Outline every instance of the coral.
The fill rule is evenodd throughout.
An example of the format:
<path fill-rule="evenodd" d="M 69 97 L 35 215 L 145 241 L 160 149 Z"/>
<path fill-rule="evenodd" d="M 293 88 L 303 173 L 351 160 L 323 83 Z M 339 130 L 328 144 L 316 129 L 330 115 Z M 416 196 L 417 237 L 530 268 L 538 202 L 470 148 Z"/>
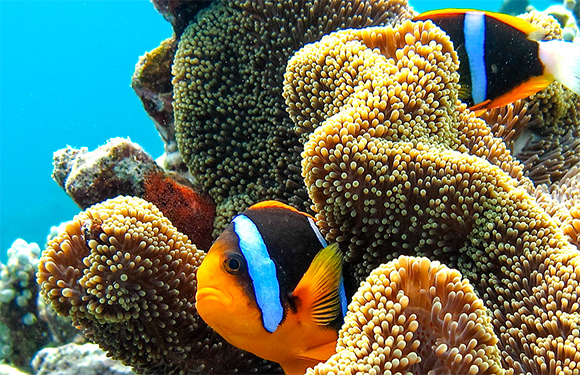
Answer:
<path fill-rule="evenodd" d="M 552 16 L 557 20 L 562 29 L 561 35 L 564 40 L 573 42 L 580 43 L 580 39 L 579 32 L 576 20 L 574 14 L 573 15 L 574 0 L 567 0 L 563 4 L 553 5 L 550 6 L 541 13 Z"/>
<path fill-rule="evenodd" d="M 207 250 L 211 244 L 212 223 L 215 215 L 215 206 L 209 197 L 199 194 L 188 180 L 175 173 L 165 173 L 145 151 L 138 145 L 122 138 L 114 138 L 94 151 L 88 152 L 86 148 L 79 150 L 68 147 L 55 153 L 53 177 L 65 190 L 81 208 L 121 195 L 128 195 L 141 197 L 156 205 L 171 222 L 197 245 Z"/>
<path fill-rule="evenodd" d="M 202 249 L 209 249 L 213 241 L 212 234 L 213 224 L 215 213 L 215 206 L 211 200 L 207 197 L 202 196 L 189 187 L 179 183 L 173 179 L 160 172 L 152 172 L 146 176 L 144 183 L 145 187 L 144 199 L 155 204 L 172 223 L 175 226 L 184 234 L 188 236 L 196 246 Z"/>
<path fill-rule="evenodd" d="M 550 15 L 539 11 L 532 10 L 532 11 L 519 15 L 519 18 L 523 19 L 528 22 L 537 27 L 544 30 L 546 34 L 542 36 L 542 40 L 562 39 L 562 28 L 560 24 L 557 19 Z"/>
<path fill-rule="evenodd" d="M 22 372 L 16 368 L 5 364 L 0 364 L 0 375 L 28 375 L 27 373 L 23 372 Z"/>
<path fill-rule="evenodd" d="M 376 266 L 402 255 L 424 256 L 457 269 L 470 281 L 490 312 L 500 351 L 502 368 L 515 373 L 555 373 L 574 369 L 580 353 L 577 324 L 580 320 L 577 297 L 580 292 L 580 251 L 570 244 L 557 224 L 531 196 L 535 189 L 531 181 L 523 176 L 522 164 L 513 159 L 502 140 L 493 136 L 488 125 L 457 101 L 458 89 L 457 58 L 446 35 L 431 23 L 408 21 L 394 27 L 379 27 L 337 32 L 301 49 L 288 63 L 284 92 L 291 116 L 299 127 L 312 130 L 303 152 L 303 173 L 318 221 L 327 239 L 339 243 L 358 280 L 364 280 Z"/>
<path fill-rule="evenodd" d="M 527 7 L 529 6 L 529 0 L 504 0 L 500 7 L 499 12 L 516 16 L 525 12 Z"/>
<path fill-rule="evenodd" d="M 529 109 L 529 103 L 524 99 L 520 99 L 508 105 L 489 109 L 478 116 L 489 124 L 491 131 L 496 137 L 500 137 L 506 144 L 511 153 L 517 155 L 528 141 L 535 136 L 527 128 L 536 126 L 540 119 L 534 116 L 534 121 L 531 121 L 532 117 L 531 112 L 537 112 L 537 108 Z M 534 106 L 538 106 L 540 103 L 534 103 Z"/>
<path fill-rule="evenodd" d="M 304 201 L 308 199 L 300 174 L 300 145 L 281 96 L 283 75 L 287 59 L 302 46 L 336 29 L 384 24 L 411 17 L 412 13 L 405 0 L 364 0 L 348 1 L 340 0 L 306 1 L 285 0 L 277 2 L 224 0 L 215 2 L 199 13 L 180 38 L 173 66 L 175 129 L 180 152 L 194 177 L 198 179 L 203 191 L 208 193 L 217 204 L 217 224 L 229 222 L 231 212 L 242 212 L 249 204 L 268 199 L 274 198 L 304 209 Z"/>
<path fill-rule="evenodd" d="M 564 176 L 556 183 L 549 186 L 545 185 L 539 186 L 536 195 L 537 202 L 556 220 L 571 243 L 580 248 L 580 163 L 570 168 Z"/>
<path fill-rule="evenodd" d="M 35 352 L 49 341 L 48 328 L 45 322 L 38 319 L 37 304 L 37 295 L 39 287 L 35 282 L 35 273 L 39 262 L 40 248 L 36 243 L 28 243 L 21 239 L 17 239 L 7 251 L 8 260 L 6 264 L 0 263 L 0 328 L 1 332 L 0 339 L 0 361 L 9 363 L 23 369 L 29 369 L 29 363 Z"/>
<path fill-rule="evenodd" d="M 31 364 L 35 372 L 35 375 L 50 375 L 54 374 L 65 375 L 98 375 L 102 374 L 113 375 L 133 375 L 135 374 L 130 367 L 125 366 L 119 362 L 107 357 L 106 353 L 95 344 L 88 343 L 83 345 L 73 344 L 69 344 L 53 348 L 46 348 L 38 352 L 33 359 Z"/>
<path fill-rule="evenodd" d="M 153 158 L 138 145 L 127 139 L 119 138 L 109 139 L 106 144 L 89 153 L 88 148 L 75 149 L 69 146 L 54 153 L 54 168 L 52 177 L 76 203 L 82 209 L 106 199 L 122 195 L 142 196 L 144 192 L 143 183 L 145 175 L 151 172 L 160 171 Z"/>
<path fill-rule="evenodd" d="M 458 59 L 447 36 L 431 23 L 405 21 L 394 27 L 366 27 L 391 24 L 413 16 L 405 0 L 377 1 L 266 1 L 219 0 L 198 13 L 179 39 L 173 66 L 173 116 L 169 107 L 168 65 L 175 44 L 168 40 L 141 60 L 135 76 L 135 88 L 165 137 L 168 166 L 186 162 L 193 181 L 218 204 L 213 233 L 219 232 L 233 215 L 259 200 L 275 198 L 301 208 L 310 201 L 327 239 L 340 243 L 349 266 L 345 284 L 367 280 L 351 305 L 335 357 L 312 370 L 320 372 L 360 369 L 372 373 L 372 366 L 476 372 L 500 372 L 496 361 L 508 373 L 556 373 L 576 369 L 580 346 L 578 335 L 579 251 L 566 240 L 574 236 L 576 207 L 559 202 L 556 191 L 538 191 L 523 172 L 539 181 L 570 181 L 557 169 L 575 164 L 575 130 L 561 130 L 575 119 L 578 101 L 567 102 L 568 92 L 555 84 L 532 100 L 489 114 L 490 127 L 458 102 Z M 144 171 L 138 167 L 128 184 L 141 197 L 149 184 L 160 208 L 137 198 L 119 197 L 94 206 L 74 218 L 44 251 L 38 275 L 43 296 L 58 313 L 71 316 L 75 324 L 112 356 L 144 373 L 280 372 L 278 367 L 233 348 L 207 327 L 194 310 L 195 271 L 204 255 L 180 232 L 187 207 L 162 207 L 164 197 L 183 190 L 156 167 Z M 68 148 L 56 162 L 55 177 L 65 187 L 74 156 L 86 153 Z M 170 21 L 184 23 L 194 12 L 175 13 L 186 2 L 153 1 Z M 536 140 L 548 141 L 550 150 L 533 159 L 525 153 L 541 146 Z M 91 191 L 82 179 L 69 184 L 82 187 L 94 203 L 106 198 Z M 381 352 L 372 340 L 397 343 L 393 352 Z M 513 159 L 509 151 L 520 152 L 525 164 Z M 371 310 L 383 303 L 391 315 Z M 347 29 L 322 38 L 319 42 L 308 44 L 337 29 Z M 460 270 L 465 278 L 435 261 Z M 86 176 L 96 169 L 91 167 L 77 174 Z M 401 254 L 425 256 L 432 260 L 406 257 Z M 290 61 L 284 76 L 287 58 L 303 47 Z M 175 157 L 174 137 L 182 155 Z M 554 36 L 559 29 L 547 21 Z"/>
<path fill-rule="evenodd" d="M 175 137 L 173 110 L 173 99 L 171 79 L 171 67 L 177 44 L 175 36 L 162 42 L 160 46 L 140 57 L 135 69 L 132 79 L 131 86 L 143 104 L 144 108 L 152 120 L 164 143 L 165 152 L 162 159 L 162 165 L 164 169 L 185 172 L 187 169 L 177 149 L 177 143 Z"/>
<path fill-rule="evenodd" d="M 530 119 L 535 125 L 527 127 L 527 137 L 514 155 L 517 159 L 521 160 L 525 167 L 526 173 L 536 184 L 551 184 L 558 181 L 566 172 L 572 166 L 580 161 L 580 98 L 575 94 L 558 83 L 554 82 L 544 90 L 527 99 Z"/>
<path fill-rule="evenodd" d="M 464 374 L 503 374 L 500 364 L 500 352 L 496 345 L 498 341 L 483 303 L 467 280 L 462 278 L 459 272 L 424 258 L 402 256 L 395 260 L 380 266 L 372 272 L 353 297 L 338 339 L 337 353 L 324 363 L 308 370 L 306 374 L 371 373 L 409 373 L 416 374 L 439 373 Z"/>
<path fill-rule="evenodd" d="M 426 207 L 416 206 L 417 197 L 410 200 L 398 196 L 416 194 L 428 201 L 430 192 L 437 196 L 439 183 L 445 186 L 457 184 L 458 195 L 464 188 L 464 177 L 453 175 L 452 166 L 443 162 L 466 164 L 470 161 L 453 160 L 469 153 L 486 159 L 503 168 L 524 186 L 531 185 L 522 175 L 521 165 L 512 159 L 500 139 L 492 137 L 486 124 L 457 104 L 458 85 L 457 60 L 448 37 L 430 23 L 406 23 L 396 28 L 372 28 L 334 33 L 311 45 L 305 47 L 289 61 L 286 76 L 285 95 L 291 117 L 307 132 L 313 130 L 303 152 L 303 175 L 323 230 L 330 240 L 338 240 L 346 251 L 346 262 L 357 263 L 359 281 L 384 260 L 385 252 L 394 258 L 402 251 L 409 251 L 437 243 L 444 253 L 456 243 L 445 244 L 445 236 L 439 236 L 434 229 L 442 224 L 439 212 L 446 202 L 425 202 Z M 413 160 L 416 148 L 420 154 L 430 152 L 431 144 L 443 151 L 431 171 L 427 160 Z M 449 178 L 442 172 L 430 177 L 440 167 L 447 168 Z M 469 166 L 461 166 L 461 173 L 468 173 Z M 386 238 L 393 248 L 385 251 Z M 364 211 L 363 217 L 357 217 L 358 208 Z M 389 173 L 390 168 L 398 169 L 394 176 Z M 445 260 L 455 266 L 456 258 Z M 414 188 L 413 184 L 425 184 Z"/>
<path fill-rule="evenodd" d="M 71 316 L 77 328 L 83 328 L 87 338 L 97 343 L 113 357 L 143 373 L 173 373 L 274 371 L 277 367 L 228 345 L 199 318 L 195 308 L 195 295 L 196 289 L 195 272 L 204 256 L 154 205 L 140 198 L 120 196 L 88 208 L 67 224 L 65 230 L 49 242 L 42 255 L 37 276 L 42 295 L 57 313 Z M 217 350 L 220 354 L 219 358 L 212 358 Z"/>
<path fill-rule="evenodd" d="M 80 330 L 76 329 L 72 323 L 70 316 L 66 316 L 58 315 L 50 305 L 46 303 L 45 299 L 39 294 L 37 297 L 37 314 L 39 321 L 46 323 L 50 336 L 49 344 L 52 346 L 61 345 L 68 343 L 78 343 L 78 344 L 86 342 L 86 340 Z"/>
<path fill-rule="evenodd" d="M 208 6 L 214 0 L 198 0 L 194 1 L 186 0 L 152 0 L 152 2 L 155 7 L 163 16 L 166 20 L 172 24 L 174 31 L 177 36 L 180 36 L 189 23 L 200 10 Z"/>

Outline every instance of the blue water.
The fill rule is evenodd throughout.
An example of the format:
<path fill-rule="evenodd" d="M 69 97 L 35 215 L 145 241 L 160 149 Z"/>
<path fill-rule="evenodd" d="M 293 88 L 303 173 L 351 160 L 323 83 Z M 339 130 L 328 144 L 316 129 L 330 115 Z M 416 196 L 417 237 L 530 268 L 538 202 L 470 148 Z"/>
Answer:
<path fill-rule="evenodd" d="M 53 152 L 68 145 L 93 149 L 115 136 L 130 137 L 156 158 L 163 152 L 163 145 L 152 123 L 130 86 L 132 72 L 141 54 L 158 46 L 160 42 L 172 34 L 171 26 L 153 7 L 149 1 L 0 1 L 0 212 L 0 260 L 4 260 L 5 254 L 11 243 L 18 237 L 44 245 L 50 226 L 71 219 L 80 210 L 51 178 Z"/>
<path fill-rule="evenodd" d="M 155 10 L 150 2 L 145 0 L 117 1 L 12 1 L 0 0 L 0 261 L 6 261 L 6 251 L 14 240 L 19 237 L 43 246 L 50 227 L 72 218 L 80 210 L 51 178 L 53 152 L 66 146 L 95 148 L 116 136 L 128 137 L 142 146 L 155 158 L 162 153 L 163 145 L 151 121 L 147 116 L 139 100 L 130 87 L 131 77 L 139 56 L 157 46 L 172 33 L 170 25 Z M 498 10 L 502 0 L 475 0 L 419 1 L 410 1 L 417 11 L 449 7 Z M 539 9 L 543 9 L 554 2 L 545 0 L 531 2 Z"/>

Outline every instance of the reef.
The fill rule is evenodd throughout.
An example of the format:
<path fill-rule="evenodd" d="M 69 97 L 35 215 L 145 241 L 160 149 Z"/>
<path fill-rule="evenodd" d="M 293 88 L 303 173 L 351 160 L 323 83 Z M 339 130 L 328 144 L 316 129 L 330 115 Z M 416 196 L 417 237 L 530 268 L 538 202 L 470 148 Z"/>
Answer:
<path fill-rule="evenodd" d="M 215 215 L 215 205 L 211 199 L 198 193 L 192 188 L 187 185 L 187 180 L 180 179 L 181 183 L 175 180 L 181 178 L 176 174 L 172 174 L 175 178 L 171 177 L 164 173 L 160 172 L 152 172 L 147 175 L 144 181 L 145 192 L 143 196 L 144 199 L 156 205 L 171 222 L 175 226 L 201 249 L 209 249 L 213 240 L 212 235 L 213 223 Z"/>
<path fill-rule="evenodd" d="M 131 86 L 141 101 L 145 110 L 153 122 L 164 144 L 164 155 L 159 160 L 162 167 L 167 170 L 186 172 L 187 168 L 177 148 L 177 143 L 175 137 L 173 110 L 172 106 L 173 98 L 171 79 L 171 67 L 177 44 L 177 38 L 173 37 L 163 41 L 158 47 L 140 57 L 132 77 Z M 167 4 L 176 3 L 174 1 Z"/>
<path fill-rule="evenodd" d="M 173 63 L 173 102 L 176 136 L 180 152 L 191 173 L 198 179 L 200 188 L 216 202 L 217 210 L 215 226 L 217 235 L 235 214 L 262 200 L 275 198 L 304 210 L 308 199 L 300 174 L 300 144 L 281 95 L 284 70 L 288 59 L 299 48 L 337 29 L 389 24 L 413 16 L 405 0 L 351 1 L 328 0 L 322 1 L 300 1 L 286 0 L 276 2 L 256 1 L 216 1 L 200 12 L 181 35 Z"/>
<path fill-rule="evenodd" d="M 17 239 L 7 251 L 8 260 L 6 264 L 0 263 L 0 362 L 11 364 L 23 370 L 29 370 L 29 363 L 35 352 L 41 348 L 50 341 L 47 324 L 38 318 L 37 299 L 39 286 L 35 281 L 35 273 L 39 265 L 40 247 L 35 243 L 28 243 L 21 239 Z"/>
<path fill-rule="evenodd" d="M 115 138 L 109 140 L 106 144 L 90 152 L 85 147 L 78 150 L 70 147 L 57 151 L 54 156 L 53 178 L 78 205 L 83 209 L 89 206 L 120 195 L 127 195 L 141 197 L 156 205 L 177 227 L 201 248 L 208 249 L 212 240 L 212 225 L 215 215 L 215 205 L 209 197 L 197 192 L 187 176 L 170 171 L 165 172 L 140 146 L 125 138 Z"/>
<path fill-rule="evenodd" d="M 470 281 L 490 312 L 500 351 L 502 368 L 517 373 L 554 373 L 574 368 L 579 351 L 576 322 L 580 318 L 576 296 L 580 289 L 579 250 L 569 243 L 561 229 L 534 199 L 535 186 L 523 174 L 522 165 L 512 157 L 501 139 L 493 136 L 489 126 L 458 101 L 458 62 L 448 37 L 431 23 L 407 21 L 394 27 L 379 27 L 337 32 L 301 49 L 288 63 L 284 92 L 291 116 L 299 127 L 313 129 L 303 150 L 303 173 L 318 221 L 327 239 L 340 244 L 357 280 L 363 280 L 378 266 L 401 255 L 417 255 L 440 261 L 458 270 Z"/>
<path fill-rule="evenodd" d="M 71 317 L 75 325 L 109 354 L 142 373 L 279 372 L 281 368 L 228 345 L 200 319 L 195 310 L 195 271 L 205 255 L 201 249 L 238 213 L 256 201 L 273 198 L 314 213 L 327 241 L 338 242 L 345 255 L 348 288 L 357 288 L 340 334 L 336 355 L 308 373 L 423 371 L 427 369 L 459 373 L 564 373 L 577 370 L 580 276 L 578 243 L 580 224 L 577 136 L 579 100 L 557 83 L 535 96 L 477 117 L 458 101 L 459 80 L 457 56 L 448 37 L 431 23 L 404 21 L 414 14 L 405 1 L 229 1 L 223 0 L 200 9 L 183 10 L 188 2 L 153 1 L 176 28 L 176 35 L 140 60 L 132 84 L 166 143 L 163 168 L 181 173 L 182 180 L 168 173 L 134 148 L 128 153 L 112 152 L 122 157 L 73 172 L 89 162 L 71 160 L 88 152 L 69 148 L 56 157 L 55 179 L 86 209 L 64 227 L 43 252 L 38 275 L 42 295 L 59 314 Z M 562 38 L 560 25 L 542 15 L 530 14 L 527 19 L 548 29 L 548 38 Z M 199 210 L 198 223 L 187 229 L 191 210 Z"/>
<path fill-rule="evenodd" d="M 556 183 L 549 186 L 545 185 L 539 186 L 536 195 L 536 200 L 541 207 L 557 221 L 570 242 L 578 247 L 580 243 L 580 165 L 575 165 Z"/>
<path fill-rule="evenodd" d="M 353 297 L 337 342 L 337 353 L 327 361 L 307 371 L 308 375 L 317 374 L 361 373 L 370 374 L 416 374 L 439 373 L 462 374 L 503 374 L 500 362 L 500 352 L 496 345 L 498 340 L 483 302 L 476 294 L 469 282 L 461 277 L 460 272 L 448 268 L 438 262 L 423 258 L 400 256 L 399 258 L 377 267 L 360 287 Z"/>
<path fill-rule="evenodd" d="M 14 367 L 4 364 L 0 364 L 0 375 L 28 375 L 28 373 L 23 372 Z"/>
<path fill-rule="evenodd" d="M 530 116 L 530 124 L 524 128 L 523 137 L 519 139 L 518 147 L 514 151 L 514 156 L 523 162 L 526 175 L 538 185 L 543 184 L 549 185 L 559 181 L 569 168 L 580 162 L 580 101 L 580 97 L 558 83 L 554 81 L 549 87 L 526 100 L 528 108 L 526 114 Z"/>
<path fill-rule="evenodd" d="M 38 352 L 33 359 L 31 363 L 35 375 L 51 375 L 55 374 L 64 375 L 98 375 L 102 374 L 111 375 L 133 375 L 135 374 L 130 367 L 124 365 L 118 361 L 109 358 L 106 354 L 98 345 L 89 343 L 81 345 L 71 343 L 63 346 L 46 348 Z"/>
<path fill-rule="evenodd" d="M 177 36 L 180 36 L 185 28 L 200 10 L 211 4 L 213 0 L 198 0 L 194 1 L 186 0 L 152 0 L 153 4 L 159 13 L 161 13 L 166 20 L 172 24 L 174 31 Z"/>
<path fill-rule="evenodd" d="M 455 215 L 468 218 L 470 206 L 478 204 L 470 199 L 455 209 L 454 217 L 442 213 L 451 202 L 435 200 L 446 194 L 472 196 L 479 182 L 469 185 L 470 165 L 484 159 L 503 169 L 516 186 L 532 188 L 530 181 L 524 178 L 521 165 L 509 155 L 502 140 L 492 136 L 487 125 L 457 101 L 458 84 L 457 59 L 448 37 L 430 23 L 406 23 L 394 28 L 372 28 L 334 33 L 303 49 L 290 60 L 286 75 L 285 95 L 290 113 L 300 128 L 313 129 L 304 148 L 302 165 L 304 178 L 320 225 L 329 240 L 340 242 L 348 262 L 355 265 L 357 277 L 360 281 L 382 262 L 406 253 L 427 256 L 434 255 L 427 248 L 437 247 L 435 253 L 452 266 L 457 267 L 459 261 L 451 249 L 463 247 L 457 242 L 461 232 L 470 233 L 469 223 L 452 224 Z M 438 233 L 437 227 L 453 228 L 455 234 Z"/>
<path fill-rule="evenodd" d="M 504 0 L 500 7 L 499 12 L 512 15 L 512 16 L 516 16 L 525 12 L 526 12 L 527 8 L 529 5 L 529 0 Z"/>
<path fill-rule="evenodd" d="M 580 43 L 580 35 L 578 25 L 578 21 L 580 13 L 580 2 L 573 0 L 563 0 L 561 4 L 552 5 L 540 12 L 547 16 L 550 16 L 557 20 L 562 29 L 562 39 L 576 43 Z"/>
<path fill-rule="evenodd" d="M 87 148 L 75 149 L 69 146 L 54 153 L 53 161 L 54 167 L 52 177 L 65 191 L 82 210 L 94 204 L 119 195 L 127 195 L 140 196 L 144 195 L 144 181 L 147 174 L 161 171 L 151 156 L 138 145 L 125 138 L 112 138 L 106 144 L 94 150 L 89 152 Z"/>
<path fill-rule="evenodd" d="M 75 326 L 84 330 L 85 337 L 96 343 L 113 357 L 134 368 L 137 372 L 146 374 L 169 373 L 220 373 L 270 371 L 275 372 L 278 367 L 229 345 L 202 321 L 195 308 L 195 296 L 196 288 L 195 273 L 205 254 L 196 248 L 184 234 L 180 233 L 155 205 L 140 198 L 120 196 L 92 206 L 75 217 L 58 236 L 51 240 L 42 255 L 37 276 L 42 295 L 59 315 L 70 316 Z"/>

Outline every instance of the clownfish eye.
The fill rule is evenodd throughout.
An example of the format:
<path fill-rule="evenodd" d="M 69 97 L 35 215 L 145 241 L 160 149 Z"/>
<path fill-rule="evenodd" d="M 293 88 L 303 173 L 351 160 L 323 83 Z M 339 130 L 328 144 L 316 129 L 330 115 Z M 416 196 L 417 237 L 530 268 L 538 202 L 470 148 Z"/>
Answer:
<path fill-rule="evenodd" d="M 236 274 L 240 272 L 242 270 L 243 266 L 243 260 L 241 255 L 237 254 L 231 254 L 224 260 L 223 265 L 223 266 L 226 271 L 227 272 L 231 274 Z"/>

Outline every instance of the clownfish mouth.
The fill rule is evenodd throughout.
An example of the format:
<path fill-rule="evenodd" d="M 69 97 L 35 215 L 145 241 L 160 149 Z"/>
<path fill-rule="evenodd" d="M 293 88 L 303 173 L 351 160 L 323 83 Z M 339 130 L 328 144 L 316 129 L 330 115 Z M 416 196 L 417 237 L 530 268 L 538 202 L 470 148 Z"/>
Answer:
<path fill-rule="evenodd" d="M 225 307 L 229 307 L 233 305 L 233 298 L 230 293 L 227 293 L 215 288 L 211 287 L 205 287 L 198 290 L 196 294 L 196 304 L 216 303 L 224 306 Z"/>

